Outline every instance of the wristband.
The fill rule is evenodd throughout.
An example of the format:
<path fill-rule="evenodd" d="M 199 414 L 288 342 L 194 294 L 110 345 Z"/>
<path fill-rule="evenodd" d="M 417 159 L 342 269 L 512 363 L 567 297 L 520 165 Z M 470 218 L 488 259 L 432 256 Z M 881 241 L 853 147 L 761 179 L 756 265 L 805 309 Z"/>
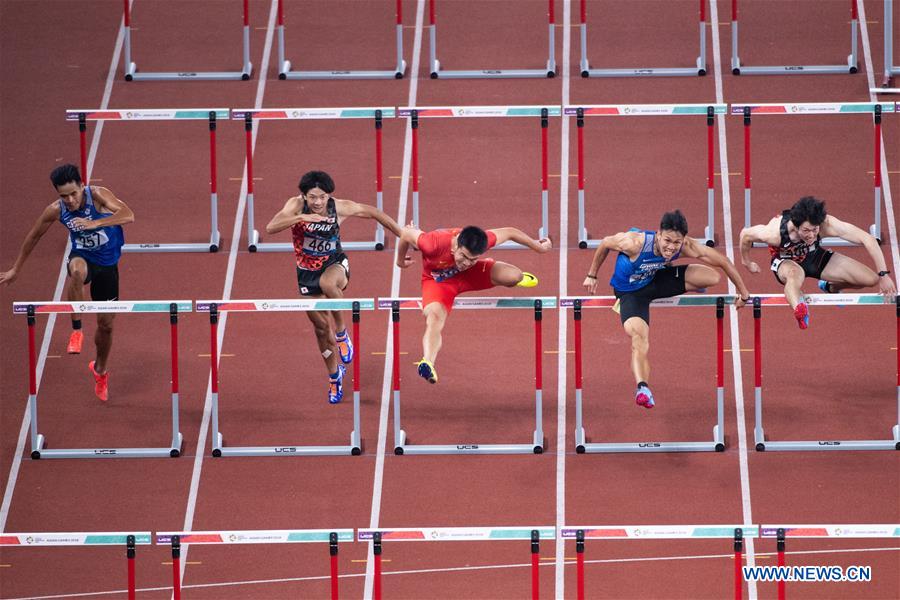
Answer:
<path fill-rule="evenodd" d="M 889 270 L 878 271 L 878 276 L 881 277 L 888 275 L 891 271 Z"/>
<path fill-rule="evenodd" d="M 587 274 L 586 277 L 592 279 L 597 279 L 597 276 L 595 275 Z"/>

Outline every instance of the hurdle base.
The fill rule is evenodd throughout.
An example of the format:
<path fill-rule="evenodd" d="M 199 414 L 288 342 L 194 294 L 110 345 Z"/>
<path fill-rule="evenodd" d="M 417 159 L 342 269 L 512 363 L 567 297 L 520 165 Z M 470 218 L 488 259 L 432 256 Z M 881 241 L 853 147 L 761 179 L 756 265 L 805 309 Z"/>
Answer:
<path fill-rule="evenodd" d="M 132 253 L 194 252 L 213 253 L 218 251 L 220 237 L 218 231 L 211 238 L 210 243 L 148 243 L 126 244 L 122 245 L 122 251 Z"/>
<path fill-rule="evenodd" d="M 252 62 L 245 63 L 242 71 L 226 72 L 194 72 L 190 71 L 174 72 L 151 72 L 139 73 L 135 63 L 131 61 L 125 73 L 125 81 L 151 81 L 174 80 L 201 80 L 205 81 L 216 80 L 249 80 L 253 70 Z"/>
<path fill-rule="evenodd" d="M 430 79 L 491 78 L 554 78 L 556 75 L 556 66 L 553 62 L 548 60 L 546 67 L 542 70 L 538 69 L 493 69 L 471 70 L 441 70 L 440 64 L 440 60 L 434 60 L 434 69 L 430 74 Z"/>
<path fill-rule="evenodd" d="M 831 440 L 803 441 L 767 441 L 756 444 L 756 451 L 760 452 L 767 451 L 824 451 L 831 450 L 835 451 L 842 450 L 900 450 L 900 442 L 895 435 L 895 440 L 851 440 L 847 441 Z"/>
<path fill-rule="evenodd" d="M 533 435 L 533 440 L 531 444 L 484 444 L 470 443 L 433 445 L 419 444 L 412 445 L 407 443 L 407 436 L 405 431 L 401 429 L 399 440 L 395 442 L 394 455 L 434 455 L 457 454 L 542 454 L 544 449 L 542 435 L 536 430 Z"/>
<path fill-rule="evenodd" d="M 592 69 L 583 61 L 581 65 L 581 75 L 583 78 L 592 77 L 652 77 L 659 76 L 663 77 L 678 76 L 705 76 L 707 73 L 707 67 L 702 61 L 702 57 L 697 57 L 695 67 L 646 68 L 602 68 Z"/>
<path fill-rule="evenodd" d="M 741 66 L 739 59 L 732 61 L 732 74 L 737 75 L 797 75 L 808 74 L 812 75 L 821 74 L 854 74 L 858 72 L 858 64 L 852 63 L 852 55 L 848 55 L 848 60 L 846 65 L 794 65 L 772 66 Z"/>
<path fill-rule="evenodd" d="M 263 446 L 242 447 L 238 446 L 230 447 L 224 446 L 224 435 L 220 432 L 214 436 L 216 442 L 211 453 L 213 457 L 244 456 L 343 456 L 350 455 L 357 456 L 361 454 L 361 448 L 356 432 L 351 433 L 350 445 L 346 446 L 334 445 L 311 445 L 307 446 L 295 445 Z"/>
<path fill-rule="evenodd" d="M 724 437 L 717 424 L 713 429 L 713 442 L 626 442 L 600 443 L 587 443 L 584 428 L 576 429 L 576 444 L 575 449 L 577 454 L 594 453 L 629 453 L 652 452 L 691 452 L 706 451 L 723 452 L 725 448 Z"/>
<path fill-rule="evenodd" d="M 281 80 L 312 80 L 335 79 L 363 79 L 367 80 L 382 79 L 402 79 L 406 70 L 406 60 L 402 61 L 400 65 L 392 70 L 345 70 L 311 71 L 291 71 L 291 61 L 286 60 L 282 63 L 278 78 Z"/>
<path fill-rule="evenodd" d="M 182 434 L 179 432 L 173 445 L 169 447 L 147 448 L 102 448 L 48 449 L 44 448 L 45 439 L 42 434 L 38 435 L 38 442 L 37 449 L 32 449 L 31 456 L 32 460 L 47 459 L 88 458 L 176 458 L 180 456 L 183 439 Z"/>

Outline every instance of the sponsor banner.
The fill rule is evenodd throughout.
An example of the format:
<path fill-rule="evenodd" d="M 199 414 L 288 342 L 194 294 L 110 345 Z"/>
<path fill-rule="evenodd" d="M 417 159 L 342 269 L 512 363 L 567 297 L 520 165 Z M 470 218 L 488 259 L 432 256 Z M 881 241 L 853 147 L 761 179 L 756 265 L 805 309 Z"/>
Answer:
<path fill-rule="evenodd" d="M 846 103 L 799 103 L 777 104 L 731 104 L 729 113 L 733 115 L 742 115 L 746 106 L 751 108 L 751 114 L 816 114 L 820 115 L 835 114 L 873 113 L 877 104 L 881 105 L 883 113 L 895 112 L 895 104 L 888 102 L 884 103 L 864 102 L 850 102 Z"/>
<path fill-rule="evenodd" d="M 208 120 L 211 113 L 215 113 L 216 119 L 223 120 L 229 119 L 230 115 L 229 109 L 225 108 L 166 109 L 121 109 L 113 111 L 105 110 L 66 110 L 66 120 L 77 121 L 81 113 L 85 114 L 86 121 L 115 120 L 150 121 L 161 120 Z"/>
<path fill-rule="evenodd" d="M 777 530 L 780 528 L 785 530 L 785 537 L 796 537 L 811 538 L 815 537 L 846 538 L 887 538 L 900 537 L 900 524 L 841 524 L 837 525 L 761 525 L 760 537 L 777 537 Z"/>
<path fill-rule="evenodd" d="M 557 308 L 557 297 L 514 297 L 510 298 L 496 297 L 459 297 L 454 300 L 453 308 L 462 309 L 492 309 L 515 308 L 534 308 L 535 301 L 540 300 L 543 308 Z M 422 309 L 421 298 L 378 298 L 378 309 L 391 309 L 393 301 L 398 301 L 401 309 Z"/>
<path fill-rule="evenodd" d="M 383 541 L 460 541 L 513 540 L 530 540 L 532 530 L 537 530 L 541 539 L 553 539 L 555 535 L 555 527 L 535 526 L 533 527 L 454 527 L 420 528 L 378 529 L 360 529 L 357 533 L 357 541 L 368 541 L 373 539 L 376 531 L 381 532 Z"/>
<path fill-rule="evenodd" d="M 95 545 L 126 545 L 128 535 L 134 535 L 136 545 L 149 545 L 151 541 L 151 532 L 140 532 L 132 533 L 128 532 L 60 533 L 14 533 L 0 534 L 0 546 L 72 546 Z"/>
<path fill-rule="evenodd" d="M 740 528 L 744 538 L 758 537 L 759 528 L 755 525 L 648 525 L 644 526 L 568 526 L 561 528 L 560 537 L 564 539 L 575 539 L 578 530 L 583 530 L 585 534 L 585 539 L 678 539 L 701 538 L 733 538 L 735 529 Z"/>
<path fill-rule="evenodd" d="M 578 108 L 582 108 L 585 116 L 649 116 L 672 115 L 706 115 L 709 108 L 713 108 L 714 114 L 727 114 L 727 104 L 641 104 L 637 105 L 598 105 L 568 106 L 564 107 L 564 114 L 568 116 L 576 116 Z"/>
<path fill-rule="evenodd" d="M 543 109 L 547 110 L 549 116 L 561 116 L 561 106 L 476 106 L 454 107 L 400 107 L 396 113 L 401 117 L 410 117 L 413 110 L 417 110 L 419 118 L 483 117 L 540 117 Z"/>
<path fill-rule="evenodd" d="M 219 312 L 229 311 L 274 312 L 323 310 L 352 310 L 354 302 L 358 302 L 360 310 L 374 310 L 375 304 L 374 299 L 344 298 L 346 299 L 278 299 L 256 300 L 197 300 L 194 309 L 198 312 L 209 312 L 212 304 L 216 304 Z"/>
<path fill-rule="evenodd" d="M 63 302 L 13 302 L 13 314 L 27 314 L 28 306 L 34 305 L 36 314 L 44 313 L 142 313 L 169 312 L 171 304 L 175 304 L 179 312 L 192 312 L 192 302 L 188 300 L 174 300 L 170 301 L 135 301 L 131 302 L 113 301 Z"/>
<path fill-rule="evenodd" d="M 337 533 L 338 542 L 349 542 L 354 540 L 353 529 L 312 529 L 308 530 L 245 530 L 223 531 L 173 532 L 161 532 L 156 535 L 156 544 L 170 544 L 173 536 L 179 536 L 181 544 L 256 544 L 279 543 L 306 543 L 321 542 L 328 543 L 332 532 Z"/>
<path fill-rule="evenodd" d="M 232 109 L 231 114 L 232 119 L 241 120 L 245 119 L 247 114 L 258 120 L 303 120 L 326 119 L 366 118 L 375 118 L 375 112 L 380 109 L 383 118 L 392 118 L 396 116 L 396 110 L 392 107 L 375 107 L 341 108 L 278 108 L 256 109 Z"/>

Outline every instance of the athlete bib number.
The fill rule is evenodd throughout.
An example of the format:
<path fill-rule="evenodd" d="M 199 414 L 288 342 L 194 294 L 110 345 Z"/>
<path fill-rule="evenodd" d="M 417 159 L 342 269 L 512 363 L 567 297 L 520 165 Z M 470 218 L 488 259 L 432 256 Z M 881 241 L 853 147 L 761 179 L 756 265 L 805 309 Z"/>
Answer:
<path fill-rule="evenodd" d="M 304 250 L 317 254 L 329 254 L 334 248 L 334 242 L 331 240 L 327 240 L 309 237 L 308 236 L 304 238 L 304 245 L 303 243 Z"/>
<path fill-rule="evenodd" d="M 75 239 L 75 246 L 77 249 L 90 250 L 95 250 L 101 246 L 105 245 L 109 240 L 109 239 L 105 231 L 99 230 L 81 232 Z"/>

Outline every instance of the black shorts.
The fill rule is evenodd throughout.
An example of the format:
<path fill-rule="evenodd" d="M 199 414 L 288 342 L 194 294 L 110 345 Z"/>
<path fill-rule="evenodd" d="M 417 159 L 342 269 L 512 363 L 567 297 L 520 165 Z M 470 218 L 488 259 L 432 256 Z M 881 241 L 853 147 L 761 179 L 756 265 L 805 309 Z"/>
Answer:
<path fill-rule="evenodd" d="M 822 272 L 830 260 L 833 254 L 833 250 L 827 250 L 820 247 L 818 250 L 808 254 L 803 262 L 797 263 L 804 271 L 805 277 L 810 278 L 821 279 Z M 780 279 L 777 272 L 783 261 L 791 259 L 774 258 L 771 263 L 771 269 L 777 281 L 784 286 L 785 282 Z"/>
<path fill-rule="evenodd" d="M 106 266 L 98 265 L 90 262 L 86 256 L 80 253 L 72 252 L 67 259 L 67 272 L 70 277 L 69 264 L 73 258 L 81 258 L 86 262 L 87 268 L 87 274 L 84 284 L 90 284 L 90 296 L 93 301 L 113 301 L 118 300 L 119 294 L 119 273 L 117 264 Z"/>
<path fill-rule="evenodd" d="M 629 318 L 638 317 L 642 319 L 649 325 L 650 321 L 649 312 L 650 303 L 656 299 L 677 296 L 685 293 L 686 289 L 685 275 L 687 268 L 687 264 L 671 267 L 667 267 L 657 271 L 650 283 L 636 291 L 626 292 L 615 291 L 615 296 L 619 299 L 621 321 L 623 325 Z"/>
<path fill-rule="evenodd" d="M 296 268 L 299 291 L 302 296 L 321 296 L 323 293 L 319 284 L 322 274 L 333 265 L 338 264 L 344 269 L 348 283 L 350 278 L 349 261 L 344 253 L 338 255 L 324 267 L 320 270 L 314 271 Z"/>

